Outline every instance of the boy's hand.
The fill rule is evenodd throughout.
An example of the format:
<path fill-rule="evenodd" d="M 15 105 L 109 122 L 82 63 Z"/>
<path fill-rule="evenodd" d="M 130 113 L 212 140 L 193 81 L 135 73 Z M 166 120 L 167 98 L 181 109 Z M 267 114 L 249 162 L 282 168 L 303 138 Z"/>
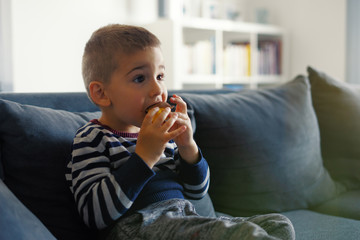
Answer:
<path fill-rule="evenodd" d="M 171 113 L 169 107 L 165 108 L 162 112 L 158 114 L 154 120 L 154 116 L 155 116 L 159 110 L 159 108 L 155 107 L 146 114 L 139 132 L 135 153 L 139 155 L 143 160 L 151 168 L 158 162 L 161 156 L 165 149 L 167 142 L 175 138 L 179 135 L 186 131 L 186 127 L 184 126 L 173 128 L 172 127 L 179 117 L 179 113 Z"/>
<path fill-rule="evenodd" d="M 199 159 L 199 154 L 197 145 L 193 138 L 193 132 L 190 119 L 187 113 L 187 105 L 180 96 L 174 94 L 170 99 L 170 102 L 176 104 L 176 108 L 175 112 L 178 116 L 174 124 L 169 131 L 184 127 L 186 128 L 184 132 L 177 136 L 173 138 L 179 149 L 179 153 L 184 160 L 191 164 L 195 164 Z"/>

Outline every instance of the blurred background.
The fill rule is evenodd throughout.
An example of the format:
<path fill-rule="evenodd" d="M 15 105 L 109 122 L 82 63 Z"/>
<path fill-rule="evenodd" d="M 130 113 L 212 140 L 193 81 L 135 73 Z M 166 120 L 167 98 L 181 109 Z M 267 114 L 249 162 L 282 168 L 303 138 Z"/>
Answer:
<path fill-rule="evenodd" d="M 231 53 L 231 47 L 252 43 L 255 36 L 256 46 L 251 46 L 252 58 L 249 63 L 252 67 L 251 72 L 234 74 L 234 79 L 242 74 L 247 76 L 243 81 L 232 81 L 237 85 L 245 85 L 249 80 L 249 86 L 258 87 L 250 82 L 255 80 L 250 76 L 260 76 L 260 58 L 259 51 L 263 35 L 265 41 L 280 44 L 276 53 L 280 52 L 278 72 L 267 74 L 278 76 L 273 82 L 289 80 L 299 74 L 306 74 L 306 67 L 310 65 L 340 80 L 357 83 L 358 78 L 359 35 L 359 19 L 360 5 L 358 0 L 146 0 L 0 0 L 0 91 L 35 92 L 84 91 L 81 73 L 81 60 L 84 46 L 93 31 L 102 26 L 112 23 L 134 24 L 147 27 L 161 36 L 165 51 L 171 51 L 172 47 L 181 46 L 181 50 L 189 49 L 190 39 L 195 38 L 196 33 L 209 34 L 210 47 L 216 48 L 213 55 L 214 67 L 208 75 L 213 84 L 207 85 L 205 79 L 202 87 L 222 87 L 231 82 L 225 80 L 225 73 L 237 69 L 217 60 L 223 59 Z M 183 80 L 177 76 L 184 73 L 184 67 L 179 68 L 176 59 L 184 59 L 182 51 L 175 51 L 165 54 L 172 70 L 170 88 L 183 88 L 186 84 L 177 84 Z M 159 28 L 159 26 L 169 26 L 169 29 Z M 245 40 L 240 41 L 240 35 L 245 36 Z M 211 75 L 215 75 L 217 80 L 211 80 Z M 227 40 L 233 36 L 237 39 Z M 188 62 L 194 60 L 191 56 Z"/>

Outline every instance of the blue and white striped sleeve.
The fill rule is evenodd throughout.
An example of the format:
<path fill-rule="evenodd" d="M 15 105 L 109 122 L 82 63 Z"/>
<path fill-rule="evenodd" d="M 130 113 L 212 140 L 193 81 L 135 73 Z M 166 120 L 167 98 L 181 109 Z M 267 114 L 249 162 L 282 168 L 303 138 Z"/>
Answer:
<path fill-rule="evenodd" d="M 204 158 L 200 150 L 199 149 L 201 159 L 198 163 L 194 164 L 187 164 L 184 160 L 180 159 L 181 164 L 180 167 L 180 171 L 179 175 L 183 183 L 184 191 L 185 196 L 191 199 L 200 199 L 204 197 L 208 191 L 210 180 L 210 172 L 209 167 L 207 162 Z"/>
<path fill-rule="evenodd" d="M 101 131 L 88 131 L 84 129 L 74 138 L 71 167 L 71 184 L 78 210 L 84 221 L 91 228 L 103 229 L 111 224 L 125 213 L 132 205 L 144 186 L 155 174 L 142 160 L 136 153 L 126 157 L 128 160 L 123 163 L 117 170 L 112 170 L 109 157 L 104 153 L 113 151 L 120 143 L 114 142 L 110 142 L 105 133 Z M 88 135 L 84 139 L 84 134 Z"/>

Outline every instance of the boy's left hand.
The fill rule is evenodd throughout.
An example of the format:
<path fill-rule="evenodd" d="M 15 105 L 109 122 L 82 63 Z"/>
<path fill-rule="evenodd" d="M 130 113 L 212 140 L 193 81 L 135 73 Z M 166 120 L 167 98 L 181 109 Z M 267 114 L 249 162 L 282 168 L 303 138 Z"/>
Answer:
<path fill-rule="evenodd" d="M 186 127 L 185 131 L 174 139 L 174 140 L 178 147 L 180 156 L 186 161 L 191 164 L 195 164 L 199 159 L 199 153 L 197 145 L 193 138 L 193 132 L 190 119 L 187 113 L 187 105 L 180 96 L 174 94 L 170 99 L 170 102 L 176 104 L 176 108 L 175 112 L 178 114 L 178 118 L 170 130 L 174 130 L 182 126 Z"/>

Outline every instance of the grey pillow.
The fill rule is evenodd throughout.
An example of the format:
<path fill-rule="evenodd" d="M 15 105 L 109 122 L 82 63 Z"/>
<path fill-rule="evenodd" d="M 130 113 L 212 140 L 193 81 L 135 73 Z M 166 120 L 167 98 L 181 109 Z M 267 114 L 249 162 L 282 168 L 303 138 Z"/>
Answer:
<path fill-rule="evenodd" d="M 318 119 L 321 138 L 321 148 L 325 166 L 333 178 L 341 182 L 349 189 L 359 189 L 360 185 L 360 176 L 359 172 L 360 166 L 360 94 L 348 84 L 337 80 L 311 67 L 308 67 L 309 78 L 311 85 L 311 90 L 314 108 Z"/>
<path fill-rule="evenodd" d="M 51 240 L 55 238 L 37 218 L 21 203 L 5 185 L 1 179 L 0 182 L 0 224 L 1 228 L 0 235 L 0 239 L 17 239 L 40 240 Z"/>
<path fill-rule="evenodd" d="M 9 188 L 27 208 L 37 216 L 52 233 L 56 238 L 77 239 L 90 239 L 95 237 L 85 226 L 78 215 L 73 199 L 64 177 L 65 167 L 70 158 L 72 142 L 77 129 L 89 120 L 100 116 L 99 112 L 74 113 L 66 111 L 20 104 L 10 101 L 0 99 L 0 127 L 1 159 L 4 170 L 4 181 Z"/>
<path fill-rule="evenodd" d="M 194 112 L 197 128 L 194 136 L 205 157 L 209 163 L 211 171 L 210 195 L 214 204 L 215 210 L 236 216 L 246 216 L 270 212 L 279 212 L 310 207 L 330 199 L 336 195 L 338 191 L 337 184 L 332 181 L 322 162 L 318 124 L 312 104 L 309 83 L 306 77 L 300 76 L 292 81 L 281 86 L 269 89 L 255 90 L 243 90 L 236 93 L 209 95 L 182 94 L 182 96 Z"/>

